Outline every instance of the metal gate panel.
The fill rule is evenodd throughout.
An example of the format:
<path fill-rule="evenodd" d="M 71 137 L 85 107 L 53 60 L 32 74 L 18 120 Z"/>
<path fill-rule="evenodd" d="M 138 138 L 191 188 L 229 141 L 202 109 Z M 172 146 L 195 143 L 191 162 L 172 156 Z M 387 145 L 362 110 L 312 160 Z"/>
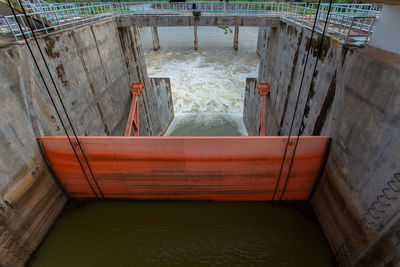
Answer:
<path fill-rule="evenodd" d="M 281 174 L 279 178 L 287 137 L 137 137 L 103 137 L 83 136 L 78 138 L 90 166 L 79 151 L 77 155 L 83 167 L 81 167 L 66 136 L 48 136 L 40 138 L 48 159 L 55 173 L 69 195 L 75 199 L 91 199 L 102 193 L 106 199 L 171 199 L 194 200 L 235 201 L 266 201 L 274 199 L 291 200 L 307 200 L 318 177 L 329 137 L 300 137 L 289 177 L 287 176 L 297 137 L 291 137 Z M 71 138 L 73 144 L 77 147 L 76 139 Z"/>

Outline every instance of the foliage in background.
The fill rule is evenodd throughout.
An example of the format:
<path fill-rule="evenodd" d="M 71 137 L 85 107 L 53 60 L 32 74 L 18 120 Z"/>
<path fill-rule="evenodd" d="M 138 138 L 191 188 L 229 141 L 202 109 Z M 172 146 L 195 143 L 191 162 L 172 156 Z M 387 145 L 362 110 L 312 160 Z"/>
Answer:
<path fill-rule="evenodd" d="M 232 29 L 230 27 L 226 26 L 216 26 L 219 28 L 224 30 L 225 31 L 224 34 L 227 34 L 229 30 L 229 33 L 232 33 Z"/>

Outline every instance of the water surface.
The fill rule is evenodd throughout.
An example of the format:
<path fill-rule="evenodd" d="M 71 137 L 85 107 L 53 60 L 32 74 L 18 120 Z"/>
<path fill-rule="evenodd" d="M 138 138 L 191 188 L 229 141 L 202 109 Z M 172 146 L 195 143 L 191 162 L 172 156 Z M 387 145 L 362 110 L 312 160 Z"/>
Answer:
<path fill-rule="evenodd" d="M 193 27 L 158 27 L 161 49 L 153 52 L 151 32 L 149 28 L 143 28 L 141 32 L 143 48 L 145 55 L 147 70 L 150 77 L 169 77 L 171 81 L 172 95 L 176 117 L 173 126 L 178 124 L 185 128 L 197 124 L 201 124 L 214 129 L 218 126 L 219 130 L 211 132 L 207 135 L 230 135 L 226 132 L 231 132 L 231 135 L 247 135 L 242 119 L 244 99 L 245 82 L 247 77 L 257 77 L 259 62 L 259 58 L 256 53 L 256 47 L 258 28 L 254 27 L 240 27 L 239 36 L 239 51 L 233 51 L 233 33 L 216 27 L 198 27 L 199 43 L 199 50 L 194 52 L 193 39 Z M 181 131 L 172 131 L 172 135 L 186 135 Z M 228 124 L 237 126 L 236 131 L 230 131 Z"/>
<path fill-rule="evenodd" d="M 32 262 L 32 266 L 144 266 L 319 266 L 334 266 L 333 258 L 323 234 L 317 223 L 309 216 L 292 206 L 281 206 L 273 204 L 254 202 L 229 203 L 209 202 L 147 202 L 102 201 L 98 202 L 74 203 L 65 210 L 45 239 Z M 307 210 L 306 206 L 300 207 Z"/>
<path fill-rule="evenodd" d="M 230 203 L 208 202 L 181 202 L 101 201 L 99 202 L 74 202 L 69 204 L 42 243 L 31 263 L 32 266 L 207 266 L 334 266 L 334 261 L 328 245 L 318 223 L 312 215 L 312 210 L 308 205 L 292 206 L 284 206 L 271 203 L 245 202 Z M 233 51 L 233 35 L 215 27 L 199 27 L 199 51 L 193 51 L 193 28 L 160 28 L 161 51 L 152 51 L 150 29 L 143 29 L 142 34 L 145 54 L 149 75 L 155 77 L 170 77 L 174 102 L 175 118 L 165 135 L 247 135 L 242 118 L 245 77 L 257 77 L 259 59 L 255 52 L 256 48 L 257 28 L 240 28 L 239 52 Z"/>
<path fill-rule="evenodd" d="M 247 131 L 242 120 L 241 116 L 234 114 L 225 114 L 205 113 L 201 114 L 193 113 L 187 114 L 177 114 L 166 132 L 164 136 L 240 136 L 247 135 Z"/>

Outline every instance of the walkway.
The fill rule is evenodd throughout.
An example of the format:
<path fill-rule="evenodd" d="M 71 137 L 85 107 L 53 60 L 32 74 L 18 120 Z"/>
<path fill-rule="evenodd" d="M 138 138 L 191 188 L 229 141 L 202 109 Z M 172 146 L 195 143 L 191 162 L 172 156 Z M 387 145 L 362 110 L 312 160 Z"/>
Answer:
<path fill-rule="evenodd" d="M 268 23 L 276 18 L 302 24 L 309 27 L 313 24 L 316 16 L 317 5 L 304 3 L 258 2 L 188 2 L 180 3 L 158 2 L 118 2 L 102 4 L 84 3 L 65 3 L 61 4 L 37 3 L 24 2 L 29 15 L 42 21 L 49 26 L 40 28 L 36 27 L 32 31 L 43 32 L 77 26 L 83 23 L 91 23 L 97 20 L 113 17 L 119 17 L 126 24 L 130 16 L 143 15 L 155 15 L 192 16 L 192 11 L 198 11 L 203 16 L 241 16 L 264 17 L 266 24 L 257 26 L 275 26 Z M 344 43 L 368 42 L 375 20 L 380 15 L 380 9 L 371 4 L 333 4 L 331 11 L 328 16 L 328 4 L 322 4 L 317 17 L 317 31 L 321 31 L 326 18 L 328 22 L 328 33 L 338 38 Z M 0 18 L 0 34 L 11 34 L 18 40 L 22 35 L 17 26 L 14 16 L 10 15 Z M 29 35 L 31 31 L 21 18 L 24 32 Z M 20 13 L 17 17 L 23 17 Z"/>

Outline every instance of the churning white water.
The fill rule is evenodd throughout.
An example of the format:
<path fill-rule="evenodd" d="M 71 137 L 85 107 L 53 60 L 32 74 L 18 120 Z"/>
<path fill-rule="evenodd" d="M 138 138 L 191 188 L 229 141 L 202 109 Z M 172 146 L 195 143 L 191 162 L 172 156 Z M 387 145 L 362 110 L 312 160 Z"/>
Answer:
<path fill-rule="evenodd" d="M 175 131 L 179 129 L 185 129 L 190 124 L 198 124 L 192 135 L 246 135 L 247 133 L 244 127 L 242 118 L 245 83 L 247 77 L 257 77 L 259 61 L 256 51 L 257 33 L 259 28 L 251 28 L 241 27 L 239 31 L 239 51 L 233 51 L 233 33 L 216 27 L 198 27 L 199 49 L 194 51 L 194 38 L 193 27 L 158 27 L 161 50 L 153 51 L 152 43 L 151 28 L 143 28 L 141 34 L 148 74 L 151 77 L 169 77 L 171 80 L 172 94 L 174 105 L 175 118 L 166 135 L 191 135 L 189 132 Z M 209 128 L 209 134 L 199 132 L 199 124 L 205 129 Z M 216 127 L 220 130 L 212 131 Z"/>

